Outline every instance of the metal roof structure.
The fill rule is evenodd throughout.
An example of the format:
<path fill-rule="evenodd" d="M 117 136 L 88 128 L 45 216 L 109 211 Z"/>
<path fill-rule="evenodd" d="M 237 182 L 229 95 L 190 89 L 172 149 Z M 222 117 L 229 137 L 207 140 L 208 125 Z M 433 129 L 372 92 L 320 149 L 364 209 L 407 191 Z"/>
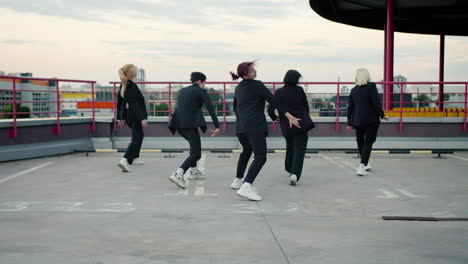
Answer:
<path fill-rule="evenodd" d="M 427 34 L 468 36 L 468 0 L 393 0 L 394 12 L 394 28 L 396 32 Z M 366 28 L 383 30 L 386 22 L 387 6 L 387 0 L 309 0 L 309 4 L 314 11 L 324 18 L 340 23 Z"/>

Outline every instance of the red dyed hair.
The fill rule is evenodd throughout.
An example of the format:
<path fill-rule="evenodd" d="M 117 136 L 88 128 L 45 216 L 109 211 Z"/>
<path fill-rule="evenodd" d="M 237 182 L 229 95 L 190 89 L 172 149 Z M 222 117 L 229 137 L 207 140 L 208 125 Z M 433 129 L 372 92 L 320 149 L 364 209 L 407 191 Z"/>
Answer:
<path fill-rule="evenodd" d="M 230 73 L 232 77 L 233 80 L 238 80 L 236 79 L 242 78 L 246 75 L 248 75 L 250 67 L 255 66 L 255 62 L 257 61 L 251 61 L 249 62 L 244 62 L 238 65 L 237 70 L 237 76 L 235 73 L 231 72 Z"/>

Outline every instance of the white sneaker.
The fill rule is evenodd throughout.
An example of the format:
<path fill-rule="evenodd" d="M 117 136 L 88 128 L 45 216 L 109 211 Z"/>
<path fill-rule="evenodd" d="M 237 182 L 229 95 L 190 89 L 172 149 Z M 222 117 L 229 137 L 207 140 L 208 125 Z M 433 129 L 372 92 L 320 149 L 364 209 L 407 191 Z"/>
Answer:
<path fill-rule="evenodd" d="M 253 201 L 261 201 L 262 199 L 260 195 L 255 191 L 251 185 L 252 184 L 244 183 L 236 193 L 238 194 L 238 195 Z"/>
<path fill-rule="evenodd" d="M 295 186 L 297 182 L 297 176 L 294 174 L 293 173 L 290 177 L 289 184 L 293 186 Z"/>
<path fill-rule="evenodd" d="M 233 189 L 237 189 L 241 188 L 242 184 L 243 184 L 243 180 L 242 178 L 240 179 L 236 177 L 233 181 L 231 185 L 229 186 Z"/>
<path fill-rule="evenodd" d="M 199 168 L 191 168 L 187 177 L 187 179 L 193 180 L 200 179 L 205 179 L 205 174 L 201 171 L 197 169 Z"/>
<path fill-rule="evenodd" d="M 369 164 L 364 167 L 365 171 L 370 171 L 372 168 Z"/>
<path fill-rule="evenodd" d="M 170 181 L 174 183 L 181 188 L 185 189 L 187 188 L 184 177 L 183 176 L 179 176 L 175 171 L 169 178 Z"/>
<path fill-rule="evenodd" d="M 121 168 L 123 172 L 127 172 L 131 171 L 129 169 L 129 164 L 126 158 L 123 158 L 119 161 L 118 166 L 119 167 Z"/>
<path fill-rule="evenodd" d="M 144 165 L 144 161 L 139 158 L 135 158 L 137 159 L 134 159 L 131 165 Z"/>
<path fill-rule="evenodd" d="M 360 176 L 365 176 L 369 174 L 366 172 L 364 164 L 361 163 L 357 169 L 356 174 Z"/>

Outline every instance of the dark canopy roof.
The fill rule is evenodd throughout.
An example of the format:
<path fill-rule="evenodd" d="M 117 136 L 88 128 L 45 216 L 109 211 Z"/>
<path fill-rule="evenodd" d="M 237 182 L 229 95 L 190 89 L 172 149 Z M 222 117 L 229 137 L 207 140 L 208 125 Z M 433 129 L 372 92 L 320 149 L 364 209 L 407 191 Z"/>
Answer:
<path fill-rule="evenodd" d="M 438 34 L 468 36 L 468 0 L 394 0 L 394 25 L 395 31 L 409 33 Z M 311 8 L 321 16 L 330 20 L 341 23 L 360 27 L 383 30 L 386 19 L 386 0 L 309 0 Z"/>

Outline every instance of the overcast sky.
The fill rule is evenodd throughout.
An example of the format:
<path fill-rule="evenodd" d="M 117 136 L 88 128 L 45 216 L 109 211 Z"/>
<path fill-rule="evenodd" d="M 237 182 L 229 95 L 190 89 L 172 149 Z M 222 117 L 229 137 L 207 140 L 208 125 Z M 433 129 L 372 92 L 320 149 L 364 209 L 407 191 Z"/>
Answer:
<path fill-rule="evenodd" d="M 0 0 L 0 12 L 2 31 L 0 38 L 0 71 L 11 72 L 32 72 L 35 77 L 53 77 L 95 80 L 103 84 L 118 79 L 117 71 L 123 64 L 132 63 L 145 69 L 149 81 L 187 81 L 191 71 L 203 71 L 208 77 L 208 81 L 229 81 L 229 71 L 234 70 L 241 61 L 258 59 L 258 79 L 265 81 L 281 81 L 287 69 L 296 69 L 302 73 L 305 81 L 336 81 L 339 76 L 344 81 L 352 81 L 357 67 L 367 67 L 375 81 L 381 80 L 383 75 L 383 32 L 348 26 L 329 21 L 319 16 L 310 8 L 307 0 L 121 0 Z M 409 81 L 438 81 L 439 36 L 429 35 L 402 34 L 397 33 L 395 37 L 395 74 L 405 75 Z M 468 37 L 457 37 L 449 36 L 446 40 L 446 81 L 468 81 Z"/>

